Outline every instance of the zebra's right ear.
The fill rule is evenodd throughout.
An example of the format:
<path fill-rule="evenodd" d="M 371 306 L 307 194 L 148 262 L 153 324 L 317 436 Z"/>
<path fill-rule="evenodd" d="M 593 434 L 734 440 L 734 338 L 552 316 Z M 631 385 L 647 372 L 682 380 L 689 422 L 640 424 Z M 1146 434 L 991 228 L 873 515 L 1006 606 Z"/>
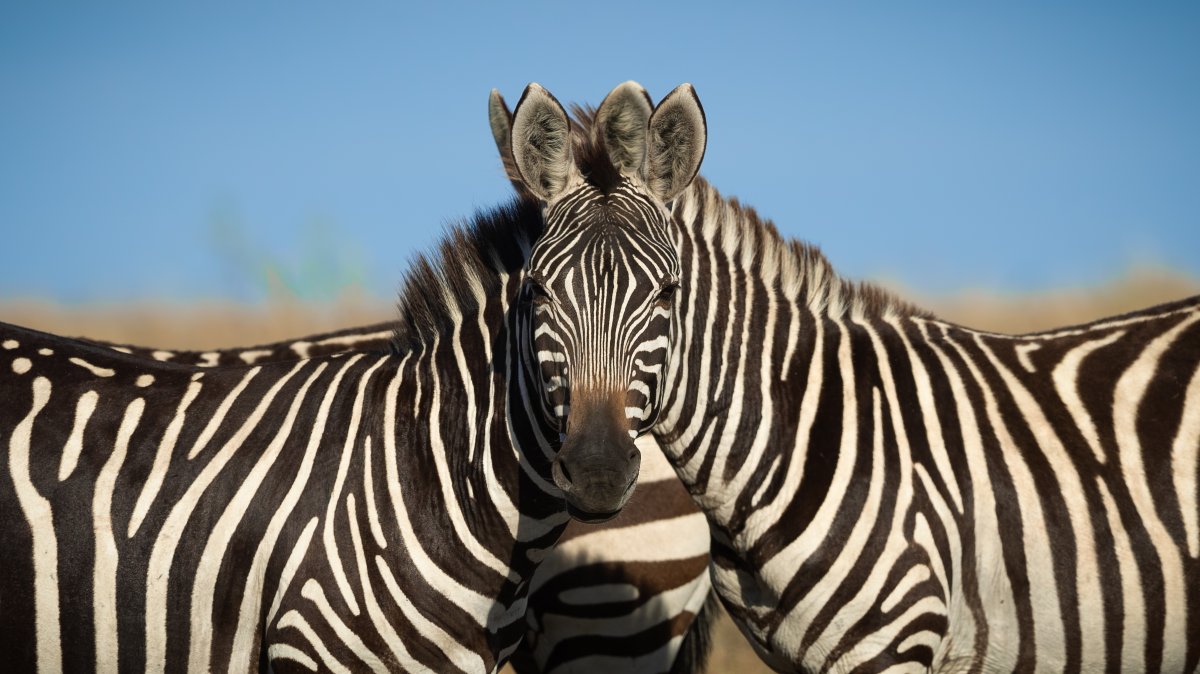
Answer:
<path fill-rule="evenodd" d="M 577 172 L 572 157 L 569 118 L 561 105 L 547 90 L 532 82 L 525 90 L 514 112 L 510 137 L 510 145 L 518 177 L 525 188 L 544 201 L 552 201 L 563 193 Z"/>
<path fill-rule="evenodd" d="M 492 89 L 489 96 L 488 115 L 490 128 L 498 150 L 502 158 L 510 157 L 511 153 L 510 143 L 512 123 L 512 114 L 503 98 L 497 89 Z"/>
<path fill-rule="evenodd" d="M 492 89 L 489 96 L 488 115 L 490 128 L 499 153 L 506 176 L 519 194 L 528 195 L 527 191 L 516 168 L 510 143 L 513 115 L 502 96 L 497 89 Z"/>

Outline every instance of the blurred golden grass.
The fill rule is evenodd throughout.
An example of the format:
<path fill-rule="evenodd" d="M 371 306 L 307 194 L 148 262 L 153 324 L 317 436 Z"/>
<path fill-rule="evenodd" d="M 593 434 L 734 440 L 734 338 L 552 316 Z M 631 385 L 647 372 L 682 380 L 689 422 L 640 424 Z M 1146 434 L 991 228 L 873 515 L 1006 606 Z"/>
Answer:
<path fill-rule="evenodd" d="M 42 301 L 0 300 L 0 320 L 54 333 L 167 348 L 214 348 L 254 344 L 388 320 L 395 313 L 389 302 L 353 297 L 334 303 L 316 306 L 280 300 L 261 306 L 243 306 L 217 302 L 178 304 L 113 304 L 66 306 Z M 900 294 L 935 312 L 941 318 L 974 328 L 1013 333 L 1040 330 L 1103 318 L 1200 293 L 1200 279 L 1157 268 L 1137 268 L 1101 286 L 1023 294 L 971 291 L 948 295 L 919 297 L 901 290 Z M 723 611 L 715 632 L 714 646 L 708 669 L 711 673 L 736 671 L 742 674 L 770 673 L 754 654 Z"/>

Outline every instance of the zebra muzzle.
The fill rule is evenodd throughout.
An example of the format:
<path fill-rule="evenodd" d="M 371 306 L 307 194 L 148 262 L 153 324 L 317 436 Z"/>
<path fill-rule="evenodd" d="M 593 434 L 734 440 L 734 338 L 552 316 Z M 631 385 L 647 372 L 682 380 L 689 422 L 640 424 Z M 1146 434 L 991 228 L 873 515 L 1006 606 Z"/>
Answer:
<path fill-rule="evenodd" d="M 635 486 L 640 469 L 640 453 L 625 429 L 616 424 L 585 423 L 569 432 L 552 466 L 552 476 L 555 483 L 563 492 L 568 511 L 575 519 L 587 522 L 604 521 L 617 515 L 629 499 Z"/>

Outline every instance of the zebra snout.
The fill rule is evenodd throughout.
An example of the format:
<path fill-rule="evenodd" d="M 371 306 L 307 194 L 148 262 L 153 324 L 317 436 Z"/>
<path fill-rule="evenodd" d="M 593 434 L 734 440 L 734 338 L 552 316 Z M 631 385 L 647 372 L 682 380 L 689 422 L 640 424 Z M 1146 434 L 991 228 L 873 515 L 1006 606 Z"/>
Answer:
<path fill-rule="evenodd" d="M 631 495 L 640 469 L 640 452 L 629 441 L 628 446 L 599 442 L 572 443 L 568 441 L 553 463 L 552 474 L 555 484 L 563 491 L 569 513 L 576 519 L 587 522 L 600 522 L 611 518 L 618 514 Z"/>

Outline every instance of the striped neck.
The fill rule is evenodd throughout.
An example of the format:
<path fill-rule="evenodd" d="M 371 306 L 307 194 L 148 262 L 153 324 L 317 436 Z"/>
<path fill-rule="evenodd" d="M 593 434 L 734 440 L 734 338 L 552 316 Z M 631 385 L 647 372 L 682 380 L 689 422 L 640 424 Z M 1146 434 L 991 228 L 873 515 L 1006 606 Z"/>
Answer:
<path fill-rule="evenodd" d="M 673 206 L 676 242 L 681 254 L 683 293 L 666 403 L 655 433 L 698 503 L 721 527 L 735 531 L 741 527 L 738 498 L 755 492 L 745 486 L 751 479 L 767 485 L 769 466 L 787 463 L 792 448 L 773 443 L 762 420 L 780 412 L 780 404 L 803 407 L 799 398 L 812 385 L 788 380 L 812 371 L 811 364 L 837 368 L 837 350 L 819 344 L 819 324 L 826 321 L 861 321 L 922 313 L 874 286 L 843 280 L 816 247 L 782 238 L 771 222 L 761 220 L 753 210 L 723 196 L 698 177 Z M 803 360 L 806 368 L 792 367 Z"/>

